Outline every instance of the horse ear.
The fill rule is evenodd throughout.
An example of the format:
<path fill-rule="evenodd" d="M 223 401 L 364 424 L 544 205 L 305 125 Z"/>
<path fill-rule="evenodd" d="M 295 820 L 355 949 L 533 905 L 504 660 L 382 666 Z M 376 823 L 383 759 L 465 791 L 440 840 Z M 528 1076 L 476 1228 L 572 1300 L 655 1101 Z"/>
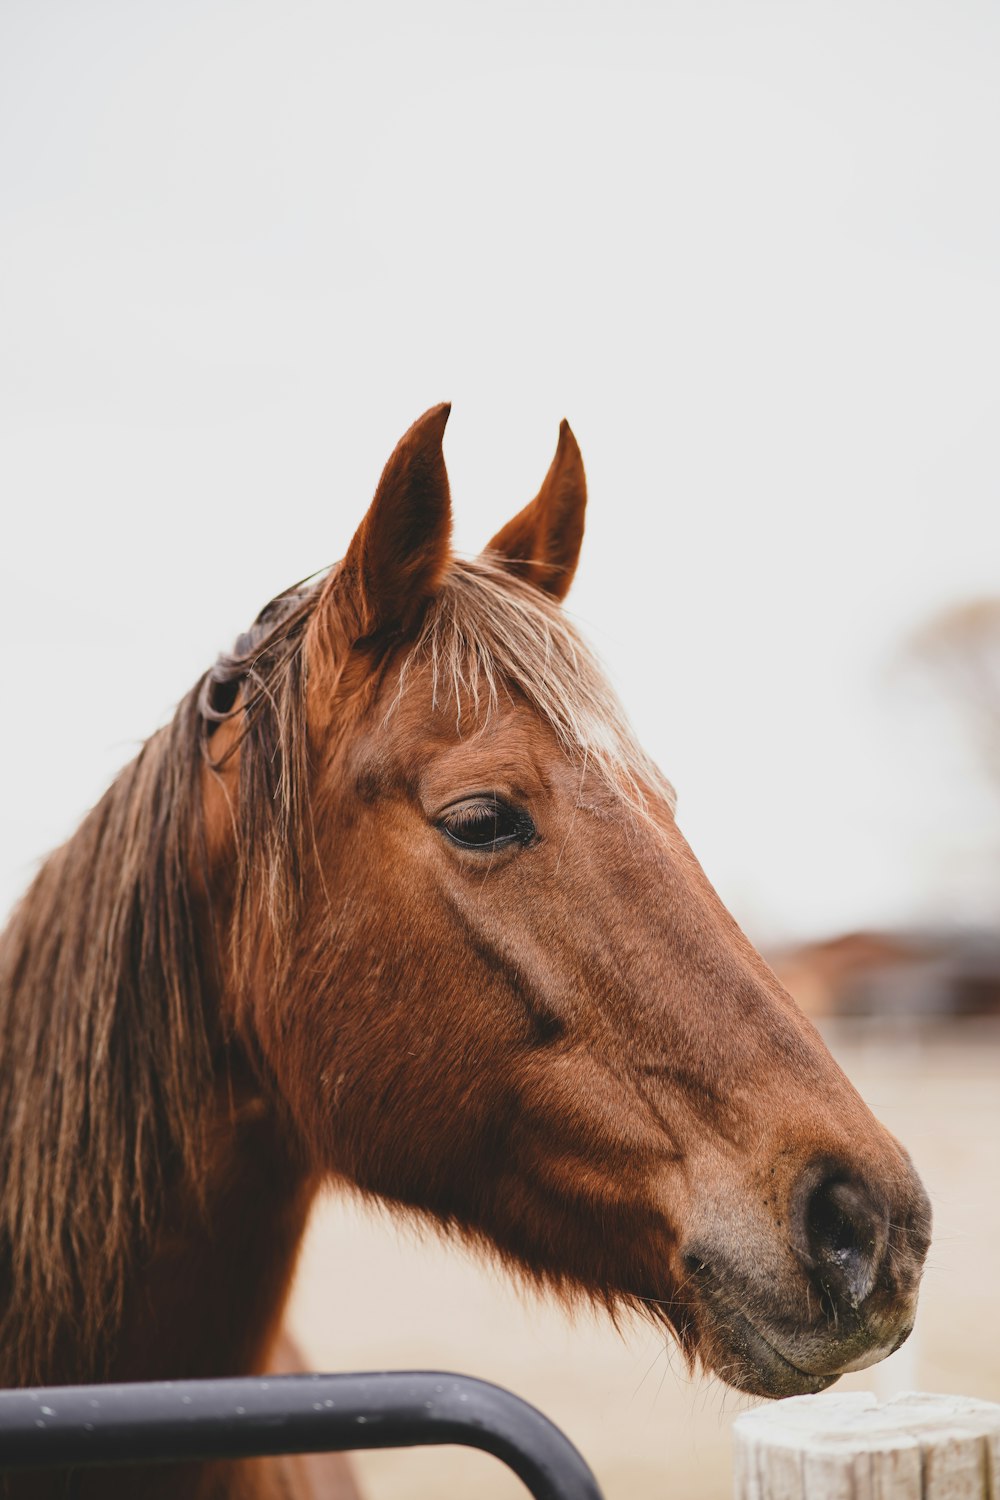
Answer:
<path fill-rule="evenodd" d="M 485 550 L 500 557 L 508 570 L 530 581 L 560 601 L 567 594 L 577 567 L 583 534 L 586 499 L 586 480 L 580 449 L 567 421 L 563 419 L 555 455 L 537 496 L 496 534 Z"/>
<path fill-rule="evenodd" d="M 348 634 L 356 641 L 386 628 L 409 627 L 435 592 L 448 562 L 451 521 L 449 485 L 442 449 L 443 434 L 451 408 L 446 402 L 425 412 L 400 439 L 384 468 L 373 499 L 340 567 L 333 574 L 317 607 L 317 619 L 327 625 L 329 636 Z M 336 615 L 336 628 L 331 630 L 331 613 Z"/>

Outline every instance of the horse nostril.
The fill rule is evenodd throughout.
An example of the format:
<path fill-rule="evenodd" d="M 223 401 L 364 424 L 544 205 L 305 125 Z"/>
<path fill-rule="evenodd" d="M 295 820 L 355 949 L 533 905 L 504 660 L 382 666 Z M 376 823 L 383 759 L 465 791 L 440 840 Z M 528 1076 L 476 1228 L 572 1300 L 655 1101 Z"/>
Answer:
<path fill-rule="evenodd" d="M 872 1290 L 885 1249 L 887 1233 L 887 1216 L 877 1208 L 865 1190 L 850 1180 L 831 1178 L 820 1183 L 809 1195 L 805 1205 L 805 1238 L 815 1274 L 821 1286 L 834 1303 L 844 1303 L 856 1309 Z"/>

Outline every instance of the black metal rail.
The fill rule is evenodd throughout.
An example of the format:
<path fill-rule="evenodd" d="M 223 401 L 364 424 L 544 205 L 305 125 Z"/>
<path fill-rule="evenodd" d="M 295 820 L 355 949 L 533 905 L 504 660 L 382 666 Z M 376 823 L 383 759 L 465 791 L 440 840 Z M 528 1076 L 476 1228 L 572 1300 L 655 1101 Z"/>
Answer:
<path fill-rule="evenodd" d="M 451 1444 L 474 1447 L 493 1454 L 517 1474 L 536 1500 L 603 1500 L 596 1481 L 577 1449 L 540 1411 L 505 1389 L 473 1378 L 446 1373 L 410 1372 L 270 1377 L 45 1388 L 0 1391 L 0 1471 L 86 1467 L 254 1457 L 283 1454 Z"/>

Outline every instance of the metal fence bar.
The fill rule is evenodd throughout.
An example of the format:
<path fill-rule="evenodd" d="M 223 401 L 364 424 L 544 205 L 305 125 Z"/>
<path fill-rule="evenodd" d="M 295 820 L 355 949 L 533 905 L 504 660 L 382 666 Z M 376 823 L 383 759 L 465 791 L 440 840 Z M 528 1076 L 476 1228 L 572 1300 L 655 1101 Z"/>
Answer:
<path fill-rule="evenodd" d="M 603 1500 L 595 1479 L 576 1447 L 539 1410 L 503 1388 L 470 1377 L 434 1372 L 302 1375 L 48 1388 L 0 1391 L 0 1471 L 83 1467 L 239 1458 L 296 1453 L 452 1444 L 469 1446 L 491 1453 L 516 1473 L 536 1500 Z"/>

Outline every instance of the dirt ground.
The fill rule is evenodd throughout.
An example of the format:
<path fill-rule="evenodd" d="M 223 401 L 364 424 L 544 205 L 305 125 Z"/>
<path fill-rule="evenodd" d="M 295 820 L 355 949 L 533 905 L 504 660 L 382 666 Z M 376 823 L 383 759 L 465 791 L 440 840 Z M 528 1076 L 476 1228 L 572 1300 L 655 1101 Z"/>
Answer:
<path fill-rule="evenodd" d="M 639 1326 L 622 1338 L 608 1323 L 588 1316 L 572 1324 L 561 1312 L 514 1289 L 501 1273 L 457 1249 L 396 1227 L 387 1215 L 368 1212 L 343 1199 L 330 1199 L 318 1209 L 305 1248 L 292 1303 L 291 1325 L 315 1369 L 439 1368 L 464 1372 L 499 1382 L 539 1405 L 579 1445 L 611 1500 L 723 1500 L 730 1494 L 730 1426 L 735 1415 L 753 1403 L 704 1378 L 691 1381 L 660 1335 Z M 878 1115 L 907 1144 L 935 1203 L 936 1229 L 916 1330 L 909 1343 L 886 1364 L 845 1379 L 844 1388 L 874 1389 L 881 1397 L 913 1387 L 1000 1399 L 1000 1031 L 969 1030 L 895 1038 L 854 1031 L 831 1036 L 833 1050 Z M 461 1449 L 362 1454 L 356 1461 L 369 1500 L 443 1500 L 475 1494 L 478 1500 L 519 1500 L 527 1492 L 495 1459 Z"/>

